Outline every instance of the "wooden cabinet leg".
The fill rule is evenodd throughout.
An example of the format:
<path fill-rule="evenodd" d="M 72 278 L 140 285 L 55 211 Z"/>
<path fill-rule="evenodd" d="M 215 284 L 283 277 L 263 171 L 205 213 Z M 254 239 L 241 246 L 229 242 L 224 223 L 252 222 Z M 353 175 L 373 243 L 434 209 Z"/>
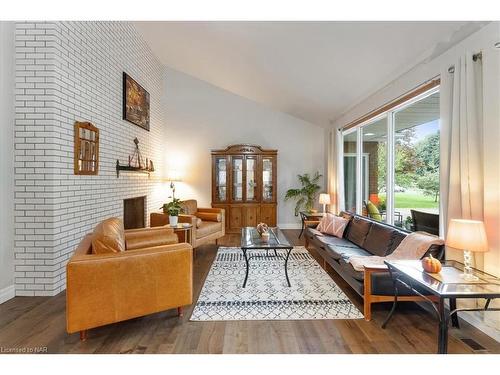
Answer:
<path fill-rule="evenodd" d="M 86 341 L 87 339 L 87 332 L 89 331 L 85 330 L 81 330 L 83 331 L 80 331 L 80 340 L 82 341 Z"/>
<path fill-rule="evenodd" d="M 183 307 L 178 307 L 177 309 L 178 315 L 179 317 L 183 317 Z"/>

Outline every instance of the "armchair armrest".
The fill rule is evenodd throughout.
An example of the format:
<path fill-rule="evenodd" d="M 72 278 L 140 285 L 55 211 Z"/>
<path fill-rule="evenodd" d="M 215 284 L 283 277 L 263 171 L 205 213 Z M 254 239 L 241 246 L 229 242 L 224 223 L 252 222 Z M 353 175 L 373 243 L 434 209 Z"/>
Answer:
<path fill-rule="evenodd" d="M 169 309 L 175 307 L 187 305 L 192 303 L 192 248 L 189 244 L 184 243 L 139 250 L 131 250 L 119 253 L 98 255 L 90 254 L 83 254 L 72 257 L 67 265 L 67 331 L 70 333 Z"/>
<path fill-rule="evenodd" d="M 127 250 L 131 250 L 174 244 L 178 242 L 178 238 L 172 228 L 164 227 L 157 227 L 153 228 L 145 228 L 129 230 L 125 230 L 125 241 Z"/>
<path fill-rule="evenodd" d="M 141 228 L 133 229 L 128 229 L 124 231 L 126 236 L 129 234 L 148 234 L 153 233 L 156 231 L 171 231 L 169 232 L 173 234 L 174 232 L 175 231 L 171 228 L 164 226 L 160 226 L 162 227 Z"/>
<path fill-rule="evenodd" d="M 183 214 L 179 214 L 179 217 L 178 222 L 181 223 L 189 223 L 193 225 L 193 228 L 196 228 L 196 223 L 198 218 L 194 215 Z"/>
<path fill-rule="evenodd" d="M 197 211 L 200 212 L 214 213 L 218 213 L 223 214 L 225 210 L 221 208 L 198 208 Z"/>
<path fill-rule="evenodd" d="M 304 226 L 307 227 L 315 228 L 320 222 L 319 220 L 305 220 L 304 222 Z"/>

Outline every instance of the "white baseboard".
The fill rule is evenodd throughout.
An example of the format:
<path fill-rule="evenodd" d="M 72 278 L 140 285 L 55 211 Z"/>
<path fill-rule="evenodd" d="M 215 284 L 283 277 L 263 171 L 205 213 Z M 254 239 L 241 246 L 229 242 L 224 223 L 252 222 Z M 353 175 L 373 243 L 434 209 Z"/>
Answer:
<path fill-rule="evenodd" d="M 284 223 L 282 224 L 278 224 L 278 228 L 283 229 L 301 229 L 301 224 L 297 223 Z"/>
<path fill-rule="evenodd" d="M 10 286 L 4 288 L 0 290 L 0 304 L 1 304 L 15 297 L 15 287 L 14 285 L 10 285 Z"/>
<path fill-rule="evenodd" d="M 492 327 L 487 325 L 473 313 L 469 312 L 462 312 L 457 315 L 462 319 L 487 335 L 499 342 L 500 342 L 500 331 Z M 417 302 L 417 304 L 425 310 L 432 314 L 436 313 L 431 309 L 428 303 L 424 302 Z M 447 304 L 447 305 L 449 309 L 449 304 Z"/>
<path fill-rule="evenodd" d="M 465 312 L 461 312 L 463 313 L 459 313 L 459 317 L 463 319 L 467 322 L 487 335 L 499 342 L 500 342 L 500 331 L 486 324 L 473 313 Z"/>

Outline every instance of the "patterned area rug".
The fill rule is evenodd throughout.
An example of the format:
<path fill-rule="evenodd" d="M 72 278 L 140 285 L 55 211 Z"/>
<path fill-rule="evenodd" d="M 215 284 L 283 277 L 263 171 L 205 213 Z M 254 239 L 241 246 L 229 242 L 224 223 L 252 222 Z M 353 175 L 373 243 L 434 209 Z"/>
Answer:
<path fill-rule="evenodd" d="M 195 321 L 254 320 L 300 320 L 323 319 L 359 319 L 364 317 L 361 313 L 308 252 L 304 247 L 293 248 L 288 264 L 288 270 L 291 286 L 287 286 L 284 271 L 284 261 L 285 251 L 278 251 L 278 257 L 267 257 L 265 251 L 259 250 L 248 253 L 258 257 L 250 259 L 250 270 L 246 288 L 242 288 L 245 275 L 245 261 L 240 248 L 220 247 L 210 270 L 190 320 Z M 274 254 L 270 250 L 269 255 Z"/>

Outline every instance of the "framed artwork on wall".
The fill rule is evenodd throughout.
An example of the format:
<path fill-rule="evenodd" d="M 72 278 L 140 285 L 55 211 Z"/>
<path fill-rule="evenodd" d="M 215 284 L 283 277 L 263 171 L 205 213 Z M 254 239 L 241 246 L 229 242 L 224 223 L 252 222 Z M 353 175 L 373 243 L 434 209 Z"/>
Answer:
<path fill-rule="evenodd" d="M 80 122 L 76 121 L 74 128 L 75 132 L 74 137 L 74 175 L 98 175 L 99 153 L 99 129 L 89 122 Z"/>
<path fill-rule="evenodd" d="M 123 119 L 128 121 L 146 130 L 150 131 L 150 97 L 148 92 L 132 78 L 127 73 L 123 72 Z"/>

